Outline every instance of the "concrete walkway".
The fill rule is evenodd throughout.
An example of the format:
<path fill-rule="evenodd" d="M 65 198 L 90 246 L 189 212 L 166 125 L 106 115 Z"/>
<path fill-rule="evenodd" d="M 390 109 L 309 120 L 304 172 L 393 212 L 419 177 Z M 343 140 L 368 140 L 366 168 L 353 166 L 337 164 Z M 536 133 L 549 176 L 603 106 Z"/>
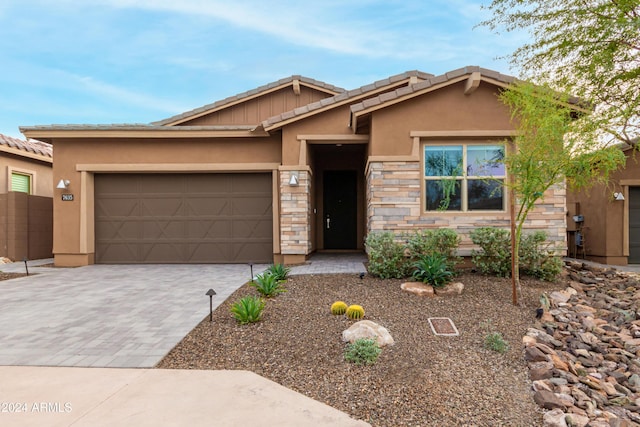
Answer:
<path fill-rule="evenodd" d="M 205 371 L 183 370 L 22 367 L 0 367 L 0 394 L 2 402 L 13 404 L 0 413 L 0 425 L 16 427 L 25 426 L 72 426 L 76 427 L 127 426 L 143 427 L 150 426 L 209 426 L 232 427 L 240 426 L 351 427 L 367 427 L 368 423 L 355 420 L 341 412 L 247 371 Z"/>
<path fill-rule="evenodd" d="M 190 331 L 209 313 L 209 298 L 205 294 L 210 287 L 218 293 L 213 299 L 214 309 L 232 293 L 251 278 L 249 265 L 94 265 L 77 268 L 56 268 L 36 267 L 37 262 L 29 262 L 30 276 L 0 282 L 0 365 L 23 365 L 99 367 L 153 367 Z M 0 266 L 1 271 L 25 271 L 23 262 Z M 254 274 L 264 270 L 267 265 L 253 265 Z"/>

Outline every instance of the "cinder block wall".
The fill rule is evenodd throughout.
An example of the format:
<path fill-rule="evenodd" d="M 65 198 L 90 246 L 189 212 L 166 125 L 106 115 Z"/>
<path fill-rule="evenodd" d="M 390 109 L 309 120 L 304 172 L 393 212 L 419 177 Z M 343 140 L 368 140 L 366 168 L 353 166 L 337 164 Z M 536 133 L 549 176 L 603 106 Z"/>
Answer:
<path fill-rule="evenodd" d="M 5 194 L 0 194 L 0 255 L 16 261 L 26 258 L 32 259 L 52 258 L 53 220 L 53 202 L 51 197 L 35 196 L 17 192 L 10 192 Z"/>

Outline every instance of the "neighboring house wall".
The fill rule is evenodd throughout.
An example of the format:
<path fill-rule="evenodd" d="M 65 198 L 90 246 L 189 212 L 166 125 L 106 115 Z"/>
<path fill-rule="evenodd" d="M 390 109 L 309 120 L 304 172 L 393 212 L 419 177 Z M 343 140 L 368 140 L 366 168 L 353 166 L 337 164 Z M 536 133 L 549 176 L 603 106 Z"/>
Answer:
<path fill-rule="evenodd" d="M 12 191 L 11 184 L 11 177 L 12 173 L 18 173 L 27 175 L 31 177 L 31 190 L 30 194 L 49 197 L 53 197 L 52 167 L 51 163 L 46 163 L 28 159 L 8 153 L 0 152 L 0 186 L 0 193 Z"/>
<path fill-rule="evenodd" d="M 50 145 L 34 140 L 26 141 L 0 134 L 0 255 L 14 260 L 48 258 L 52 256 L 53 213 L 52 202 L 53 189 L 52 174 L 52 149 Z M 14 188 L 13 182 L 25 184 L 23 188 Z M 15 173 L 18 179 L 12 179 Z"/>
<path fill-rule="evenodd" d="M 32 195 L 19 192 L 11 192 L 0 195 L 0 252 L 3 256 L 16 261 L 26 259 L 37 259 L 50 258 L 52 254 L 53 219 L 52 198 Z"/>
<path fill-rule="evenodd" d="M 640 218 L 633 212 L 633 205 L 638 205 L 638 200 L 634 200 L 635 189 L 640 188 L 640 166 L 633 149 L 625 152 L 627 158 L 625 167 L 612 174 L 609 185 L 597 184 L 590 188 L 579 191 L 571 190 L 567 191 L 568 216 L 582 215 L 584 220 L 580 227 L 576 227 L 571 220 L 572 229 L 581 232 L 583 246 L 575 246 L 575 241 L 571 238 L 570 245 L 570 252 L 581 258 L 585 258 L 599 262 L 617 265 L 626 265 L 630 263 L 639 263 L 640 253 L 640 243 L 632 231 L 630 237 L 630 227 L 638 227 Z M 624 200 L 616 200 L 613 193 L 622 193 Z"/>

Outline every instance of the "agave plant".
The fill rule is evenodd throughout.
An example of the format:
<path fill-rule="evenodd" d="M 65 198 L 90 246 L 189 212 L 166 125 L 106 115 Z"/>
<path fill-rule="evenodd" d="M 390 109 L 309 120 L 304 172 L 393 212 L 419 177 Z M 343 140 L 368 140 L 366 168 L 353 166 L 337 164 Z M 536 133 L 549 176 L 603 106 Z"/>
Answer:
<path fill-rule="evenodd" d="M 449 269 L 446 257 L 438 252 L 421 257 L 414 265 L 414 271 L 412 277 L 417 280 L 435 287 L 441 287 L 452 281 L 453 273 Z"/>
<path fill-rule="evenodd" d="M 247 296 L 237 301 L 232 305 L 231 310 L 236 320 L 241 324 L 253 323 L 259 321 L 263 310 L 265 306 L 265 302 L 262 298 L 254 296 Z"/>
<path fill-rule="evenodd" d="M 287 292 L 282 286 L 283 280 L 279 279 L 277 275 L 271 274 L 266 270 L 263 274 L 258 274 L 255 278 L 251 283 L 251 286 L 255 287 L 258 292 L 267 298 L 275 296 L 280 293 Z"/>
<path fill-rule="evenodd" d="M 268 273 L 278 278 L 278 280 L 283 281 L 287 279 L 291 269 L 288 267 L 286 267 L 282 264 L 272 264 L 266 271 L 266 273 Z"/>

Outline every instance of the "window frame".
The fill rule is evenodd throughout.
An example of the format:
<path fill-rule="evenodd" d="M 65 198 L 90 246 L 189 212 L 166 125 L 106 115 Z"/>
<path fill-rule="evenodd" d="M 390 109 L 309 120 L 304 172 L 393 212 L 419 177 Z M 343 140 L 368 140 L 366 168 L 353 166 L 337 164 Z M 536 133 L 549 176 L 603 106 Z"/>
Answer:
<path fill-rule="evenodd" d="M 482 140 L 476 141 L 463 141 L 459 140 L 447 141 L 435 141 L 423 142 L 421 145 L 421 157 L 420 161 L 421 167 L 421 209 L 423 214 L 470 214 L 479 215 L 497 213 L 506 213 L 508 204 L 508 192 L 503 184 L 507 182 L 508 177 L 508 173 L 504 165 L 504 175 L 490 175 L 486 176 L 472 175 L 467 175 L 468 167 L 468 147 L 472 146 L 485 146 L 502 147 L 505 154 L 509 148 L 507 143 L 503 141 Z M 454 177 L 460 184 L 460 210 L 449 210 L 427 209 L 427 181 L 439 181 L 445 178 L 452 178 L 452 176 L 427 176 L 426 172 L 426 157 L 427 147 L 454 147 L 457 146 L 462 146 L 462 175 Z M 497 179 L 502 180 L 502 209 L 473 210 L 469 210 L 468 187 L 470 180 L 487 180 Z"/>
<path fill-rule="evenodd" d="M 30 171 L 19 169 L 12 167 L 8 167 L 8 191 L 18 192 L 22 192 L 29 195 L 33 195 L 35 186 L 35 171 Z M 29 187 L 28 192 L 18 191 L 13 188 L 13 175 L 19 175 L 28 177 L 29 183 Z"/>

